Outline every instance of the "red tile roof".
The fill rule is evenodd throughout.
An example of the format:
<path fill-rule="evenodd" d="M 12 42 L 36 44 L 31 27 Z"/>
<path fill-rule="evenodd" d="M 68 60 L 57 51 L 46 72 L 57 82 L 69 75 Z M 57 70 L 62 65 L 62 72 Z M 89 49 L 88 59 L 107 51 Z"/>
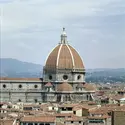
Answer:
<path fill-rule="evenodd" d="M 70 103 L 68 104 L 63 104 L 58 106 L 61 107 L 72 107 L 80 105 L 77 103 L 74 104 Z"/>
<path fill-rule="evenodd" d="M 42 81 L 42 78 L 14 78 L 4 77 L 0 77 L 0 80 L 13 80 L 26 81 Z"/>
<path fill-rule="evenodd" d="M 46 83 L 45 87 L 49 87 L 53 86 L 52 83 L 48 82 L 49 83 Z"/>
<path fill-rule="evenodd" d="M 57 91 L 61 91 L 59 92 L 66 91 L 73 91 L 73 89 L 71 85 L 71 84 L 64 82 L 65 83 L 58 84 L 57 87 Z"/>
<path fill-rule="evenodd" d="M 15 120 L 9 120 L 5 119 L 7 120 L 0 120 L 0 125 L 12 125 L 14 121 Z"/>
<path fill-rule="evenodd" d="M 58 117 L 63 117 L 74 116 L 74 114 L 70 113 L 56 113 L 55 116 Z"/>
<path fill-rule="evenodd" d="M 53 122 L 51 123 L 55 122 L 56 118 L 57 117 L 49 116 L 25 116 L 27 117 L 23 117 L 21 120 L 21 122 Z"/>
<path fill-rule="evenodd" d="M 81 58 L 75 49 L 69 45 L 61 44 L 63 45 L 59 45 L 56 47 L 54 49 L 50 54 L 48 57 L 48 59 L 47 59 L 45 67 L 48 68 L 54 68 L 58 67 L 58 69 L 74 69 L 72 68 L 80 69 L 84 69 L 84 66 Z M 59 58 L 57 58 L 58 56 L 59 51 L 60 51 L 60 55 Z M 72 56 L 74 58 L 74 62 L 72 58 Z M 56 65 L 57 63 L 58 61 L 58 65 Z"/>
<path fill-rule="evenodd" d="M 83 118 L 82 117 L 74 116 L 70 118 L 65 118 L 65 121 L 83 121 Z"/>

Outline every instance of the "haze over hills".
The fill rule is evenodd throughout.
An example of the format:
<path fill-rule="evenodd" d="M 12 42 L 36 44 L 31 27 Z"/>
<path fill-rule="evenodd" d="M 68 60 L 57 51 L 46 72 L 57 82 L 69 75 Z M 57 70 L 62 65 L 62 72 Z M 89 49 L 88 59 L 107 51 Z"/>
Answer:
<path fill-rule="evenodd" d="M 42 74 L 43 66 L 39 64 L 37 64 L 26 62 L 20 61 L 16 59 L 8 58 L 0 58 L 0 76 L 3 77 L 22 77 L 20 78 L 26 77 L 30 78 L 35 77 L 42 77 Z M 112 69 L 106 68 L 99 68 L 95 69 L 86 69 L 86 81 L 97 82 L 125 82 L 125 68 Z"/>
<path fill-rule="evenodd" d="M 16 59 L 6 58 L 0 58 L 0 69 L 1 73 L 0 71 L 0 76 L 7 77 L 30 77 L 28 78 L 33 77 L 41 77 L 42 73 L 42 70 L 43 66 L 38 64 L 35 64 L 27 62 L 23 62 Z"/>

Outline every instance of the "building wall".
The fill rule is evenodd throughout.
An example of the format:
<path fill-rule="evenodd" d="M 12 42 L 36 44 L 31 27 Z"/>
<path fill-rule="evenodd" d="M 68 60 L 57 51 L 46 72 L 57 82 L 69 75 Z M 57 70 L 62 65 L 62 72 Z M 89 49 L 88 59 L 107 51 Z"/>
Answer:
<path fill-rule="evenodd" d="M 25 122 L 26 123 L 21 122 L 20 125 L 29 125 L 29 123 L 31 123 L 31 122 Z M 37 123 L 37 125 L 41 125 L 40 124 L 40 122 L 36 122 L 32 122 L 33 123 L 31 124 L 36 125 L 36 124 Z M 55 123 L 41 123 L 45 125 L 47 124 L 51 125 L 55 125 Z"/>
<path fill-rule="evenodd" d="M 44 78 L 43 78 L 45 82 L 52 81 L 53 82 L 57 81 L 58 82 L 63 82 L 64 81 L 63 76 L 65 75 L 69 76 L 68 77 L 67 81 L 70 82 L 81 82 L 85 81 L 85 77 L 84 72 L 82 72 L 78 70 L 78 72 L 76 73 L 72 73 L 72 70 L 70 69 L 64 70 L 66 69 L 59 69 L 54 72 L 49 71 L 49 69 L 47 72 L 45 68 L 43 74 Z M 50 81 L 49 77 L 51 74 L 52 78 Z M 78 80 L 78 76 L 80 75 L 80 77 Z"/>
<path fill-rule="evenodd" d="M 76 111 L 76 116 L 78 116 L 82 117 L 82 109 L 80 109 Z"/>
<path fill-rule="evenodd" d="M 72 115 L 73 111 L 60 111 L 60 113 L 71 113 Z"/>
<path fill-rule="evenodd" d="M 125 125 L 125 111 L 113 111 L 112 114 L 112 125 Z"/>
<path fill-rule="evenodd" d="M 45 82 L 51 82 L 49 81 L 54 82 L 56 81 L 56 73 L 45 72 L 47 73 L 43 74 L 44 77 L 43 78 Z M 49 79 L 50 74 L 52 77 L 52 79 Z"/>
<path fill-rule="evenodd" d="M 84 125 L 84 121 L 83 123 L 82 120 L 80 124 L 79 121 L 73 121 L 73 123 L 70 121 L 68 121 L 64 124 L 69 125 Z"/>
<path fill-rule="evenodd" d="M 34 81 L 30 82 L 26 81 L 8 81 L 4 80 L 6 81 L 0 81 L 0 89 L 1 93 L 0 96 L 0 100 L 3 102 L 30 102 L 28 103 L 37 102 L 44 102 L 57 101 L 57 95 L 61 94 L 59 93 L 55 93 L 53 88 L 53 91 L 46 91 L 45 86 L 44 88 L 45 83 Z M 82 92 L 83 92 L 83 94 L 81 93 L 77 93 L 77 92 L 76 87 L 78 83 L 76 82 L 77 83 L 72 83 L 73 89 L 75 93 L 76 91 L 76 93 L 70 94 L 71 100 L 76 101 L 81 101 L 85 100 L 84 101 L 88 100 L 87 97 L 87 92 L 85 95 L 85 90 L 81 91 Z M 65 99 L 62 101 L 66 101 Z M 62 92 L 61 95 L 63 96 Z M 55 87 L 56 89 L 56 84 Z"/>
<path fill-rule="evenodd" d="M 87 109 L 82 109 L 82 115 L 84 116 L 88 116 L 89 114 L 89 110 Z"/>
<path fill-rule="evenodd" d="M 2 102 L 7 102 L 11 101 L 10 98 L 10 93 L 6 92 L 2 93 L 1 91 L 0 96 L 1 103 Z"/>
<path fill-rule="evenodd" d="M 18 81 L 20 82 L 1 82 L 0 85 L 1 83 L 0 88 L 0 89 L 7 90 L 26 90 L 29 89 L 27 90 L 32 89 L 37 90 L 38 89 L 42 89 L 42 84 L 39 82 L 24 82 L 26 81 L 22 82 Z M 37 85 L 36 89 L 35 86 L 35 85 Z"/>
<path fill-rule="evenodd" d="M 37 91 L 42 89 L 42 84 L 39 82 L 30 82 L 22 81 L 24 82 L 18 81 L 4 81 L 0 83 L 0 88 L 1 92 L 0 97 L 1 101 L 6 102 L 20 102 L 18 101 L 25 102 L 35 102 L 36 97 L 37 99 L 37 100 L 41 102 L 42 101 L 41 97 L 41 93 L 33 93 L 35 92 L 39 92 Z M 29 93 L 30 92 L 32 93 Z"/>
<path fill-rule="evenodd" d="M 82 93 L 78 94 L 80 93 L 74 95 L 74 100 L 77 102 L 83 100 L 89 100 L 87 98 L 87 94 L 83 93 L 85 94 L 80 94 Z M 83 90 L 83 92 L 84 92 L 84 91 Z"/>
<path fill-rule="evenodd" d="M 25 93 L 21 93 L 19 92 L 13 93 L 12 91 L 11 96 L 10 98 L 11 102 L 20 102 L 18 101 L 22 102 L 26 102 L 26 100 Z"/>

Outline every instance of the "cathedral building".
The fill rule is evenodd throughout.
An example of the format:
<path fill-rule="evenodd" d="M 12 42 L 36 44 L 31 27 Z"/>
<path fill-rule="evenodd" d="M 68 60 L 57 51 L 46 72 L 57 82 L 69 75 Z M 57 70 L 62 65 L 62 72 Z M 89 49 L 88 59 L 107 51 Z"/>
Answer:
<path fill-rule="evenodd" d="M 59 44 L 53 49 L 47 58 L 45 65 L 43 69 L 43 78 L 9 78 L 5 77 L 0 79 L 0 85 L 1 85 L 0 89 L 1 93 L 0 98 L 2 102 L 30 102 L 28 103 L 38 102 L 42 103 L 43 102 L 64 102 L 69 101 L 76 102 L 81 101 L 94 100 L 93 95 L 95 93 L 96 89 L 92 84 L 89 84 L 85 82 L 85 68 L 82 60 L 80 56 L 76 50 L 69 44 L 67 40 L 67 36 L 64 28 L 63 27 L 63 31 L 61 35 L 61 39 Z"/>

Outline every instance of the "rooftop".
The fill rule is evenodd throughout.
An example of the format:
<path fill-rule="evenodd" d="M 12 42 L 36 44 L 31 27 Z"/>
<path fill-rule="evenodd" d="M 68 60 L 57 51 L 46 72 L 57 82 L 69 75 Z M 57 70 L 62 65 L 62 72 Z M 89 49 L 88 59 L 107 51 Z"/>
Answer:
<path fill-rule="evenodd" d="M 25 116 L 27 117 L 23 117 L 21 120 L 21 122 L 55 122 L 56 118 L 57 117 L 49 116 Z"/>

